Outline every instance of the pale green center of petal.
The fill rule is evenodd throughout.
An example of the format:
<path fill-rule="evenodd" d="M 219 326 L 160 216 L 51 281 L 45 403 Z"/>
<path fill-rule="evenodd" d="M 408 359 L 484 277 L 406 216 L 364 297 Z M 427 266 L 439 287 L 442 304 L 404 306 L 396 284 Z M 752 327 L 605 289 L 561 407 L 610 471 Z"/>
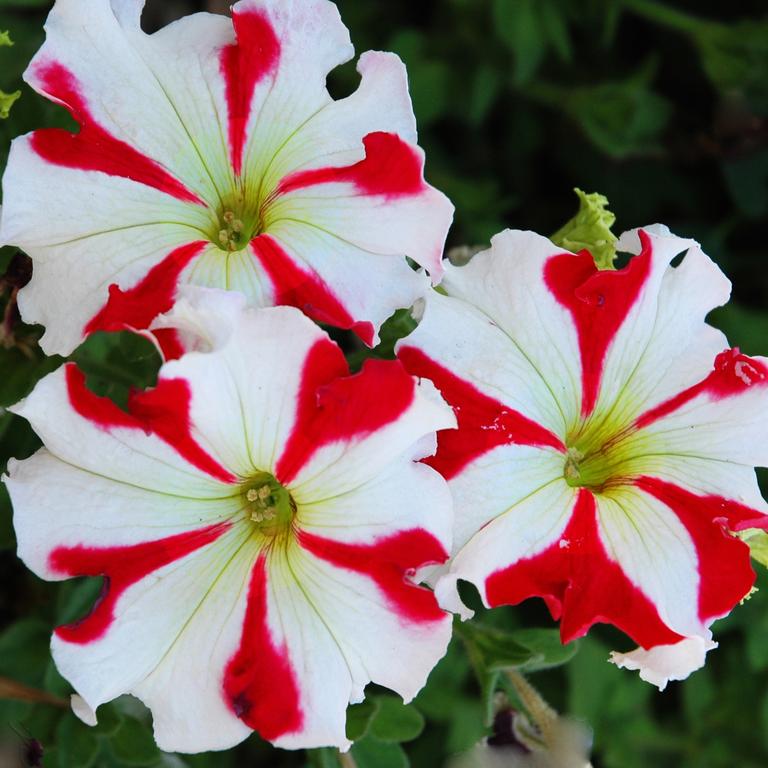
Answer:
<path fill-rule="evenodd" d="M 213 215 L 212 227 L 209 232 L 209 238 L 211 242 L 225 252 L 234 252 L 242 250 L 247 246 L 249 242 L 264 231 L 262 212 L 262 206 L 256 201 L 250 201 L 244 193 L 238 193 L 227 196 Z"/>
<path fill-rule="evenodd" d="M 566 441 L 567 450 L 565 456 L 563 476 L 569 486 L 587 488 L 596 493 L 600 493 L 625 482 L 635 473 L 634 459 L 643 452 L 644 439 L 641 433 L 631 428 L 627 428 L 610 421 L 603 421 L 599 424 L 591 423 L 582 424 Z"/>
<path fill-rule="evenodd" d="M 275 538 L 283 536 L 292 530 L 296 514 L 296 504 L 288 490 L 272 474 L 261 472 L 254 475 L 241 485 L 241 493 L 247 520 L 263 535 L 269 538 Z"/>

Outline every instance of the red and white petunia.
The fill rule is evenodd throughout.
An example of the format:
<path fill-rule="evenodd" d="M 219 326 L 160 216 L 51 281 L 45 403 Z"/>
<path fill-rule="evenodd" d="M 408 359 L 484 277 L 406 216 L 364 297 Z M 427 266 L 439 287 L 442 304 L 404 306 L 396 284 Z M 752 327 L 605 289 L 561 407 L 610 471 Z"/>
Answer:
<path fill-rule="evenodd" d="M 156 315 L 169 310 L 181 283 L 240 290 L 255 306 L 294 305 L 317 321 L 355 330 L 366 343 L 374 344 L 380 324 L 398 307 L 409 306 L 424 290 L 425 278 L 407 267 L 406 255 L 440 279 L 442 249 L 453 209 L 446 197 L 425 183 L 404 65 L 395 54 L 368 51 L 359 59 L 360 87 L 350 96 L 334 102 L 326 88 L 327 73 L 353 56 L 353 48 L 335 5 L 328 0 L 243 0 L 234 6 L 232 18 L 204 13 L 190 15 L 149 36 L 140 29 L 141 0 L 58 0 L 46 23 L 47 39 L 24 75 L 32 88 L 68 108 L 80 131 L 42 129 L 14 141 L 4 180 L 0 241 L 21 246 L 34 260 L 34 279 L 18 296 L 24 319 L 47 326 L 41 344 L 47 353 L 68 353 L 92 330 L 146 329 Z M 169 333 L 163 340 L 169 357 L 181 353 Z"/>
<path fill-rule="evenodd" d="M 455 500 L 455 558 L 437 586 L 438 598 L 453 609 L 464 610 L 455 591 L 458 578 L 474 582 L 487 606 L 512 604 L 540 595 L 559 624 L 564 642 L 583 635 L 595 622 L 613 623 L 631 637 L 641 648 L 613 659 L 660 686 L 701 666 L 711 643 L 710 623 L 728 613 L 749 591 L 754 579 L 747 546 L 730 532 L 768 524 L 768 508 L 757 488 L 754 465 L 768 466 L 768 361 L 728 349 L 724 335 L 704 322 L 708 311 L 728 301 L 730 283 L 694 241 L 673 237 L 666 228 L 654 227 L 625 234 L 618 245 L 634 255 L 624 269 L 598 272 L 589 253 L 567 254 L 544 238 L 529 232 L 507 231 L 493 238 L 492 247 L 461 268 L 449 267 L 443 284 L 448 295 L 430 294 L 421 325 L 400 344 L 399 356 L 410 372 L 431 379 L 454 409 L 460 428 L 439 434 L 437 455 L 426 461 L 448 478 Z M 683 263 L 673 268 L 669 262 L 685 251 Z"/>
<path fill-rule="evenodd" d="M 446 560 L 451 545 L 452 505 L 446 482 L 418 459 L 435 450 L 435 431 L 455 424 L 454 415 L 429 382 L 420 384 L 397 361 L 372 361 L 350 376 L 342 351 L 315 325 L 294 308 L 245 308 L 242 295 L 196 288 L 204 293 L 181 301 L 179 325 L 210 329 L 200 348 L 162 366 L 157 387 L 132 396 L 128 413 L 87 389 L 81 372 L 70 363 L 42 380 L 15 412 L 27 418 L 46 444 L 33 458 L 11 464 L 6 482 L 11 495 L 20 557 L 38 576 L 51 581 L 83 576 L 103 576 L 103 592 L 87 617 L 57 629 L 51 645 L 58 668 L 80 694 L 75 706 L 83 714 L 128 691 L 152 709 L 157 743 L 164 749 L 190 752 L 231 747 L 254 730 L 280 747 L 346 746 L 345 710 L 372 680 L 411 699 L 448 646 L 452 623 L 429 589 L 417 585 L 419 568 Z"/>

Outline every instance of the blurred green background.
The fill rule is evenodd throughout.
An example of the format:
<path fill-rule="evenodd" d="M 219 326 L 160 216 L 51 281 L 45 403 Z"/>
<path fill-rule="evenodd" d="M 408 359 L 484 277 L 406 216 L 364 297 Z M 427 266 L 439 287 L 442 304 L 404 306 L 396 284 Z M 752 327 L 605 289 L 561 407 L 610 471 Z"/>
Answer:
<path fill-rule="evenodd" d="M 677 2 L 581 0 L 337 0 L 358 52 L 370 48 L 397 51 L 407 63 L 429 180 L 452 198 L 458 208 L 450 244 L 482 244 L 505 226 L 553 233 L 575 212 L 574 186 L 608 195 L 620 229 L 661 221 L 676 233 L 697 238 L 734 281 L 734 302 L 711 319 L 749 354 L 768 353 L 768 272 L 764 242 L 768 208 L 768 19 L 764 0 Z M 759 768 L 768 765 L 768 579 L 758 574 L 765 587 L 714 629 L 722 647 L 711 654 L 706 669 L 661 693 L 605 662 L 609 648 L 627 649 L 627 640 L 603 627 L 581 642 L 569 664 L 531 674 L 531 679 L 558 710 L 588 721 L 594 730 L 595 768 Z M 230 753 L 185 757 L 159 755 L 153 744 L 146 711 L 128 698 L 103 709 L 100 727 L 90 730 L 58 706 L 0 700 L 0 726 L 8 725 L 0 767 L 17 765 L 9 751 L 30 735 L 43 743 L 45 767 L 138 766 L 214 767 L 337 765 L 331 753 L 306 754 L 275 751 L 255 736 Z M 389 698 L 355 712 L 358 733 L 368 729 L 355 753 L 360 768 L 438 768 L 449 755 L 467 748 L 485 733 L 481 689 L 458 639 L 412 707 L 399 709 Z M 0 675 L 62 697 L 70 691 L 49 662 L 48 639 L 52 626 L 77 616 L 99 588 L 91 583 L 43 584 L 25 570 L 15 557 L 10 506 L 4 488 L 0 491 Z M 42 39 L 42 22 L 51 3 L 42 0 L 0 0 L 0 31 L 8 29 L 16 45 L 0 48 L 0 90 L 23 92 L 7 120 L 0 120 L 0 170 L 12 137 L 42 125 L 69 125 L 64 111 L 40 99 L 21 83 L 20 75 Z M 42 358 L 35 343 L 39 330 L 20 325 L 12 304 L 15 289 L 28 278 L 28 263 L 12 248 L 3 248 L 0 261 L 0 408 L 14 402 L 61 360 Z M 130 386 L 150 383 L 158 360 L 146 345 L 123 335 L 95 338 L 75 354 L 96 390 L 121 401 Z M 38 446 L 26 423 L 0 409 L 0 470 L 11 456 L 25 457 Z M 518 609 L 501 609 L 484 618 L 502 628 L 553 627 L 542 607 L 534 601 Z M 144 22 L 149 31 L 206 3 L 180 0 L 150 0 Z M 353 63 L 333 74 L 329 85 L 336 96 L 356 87 Z"/>

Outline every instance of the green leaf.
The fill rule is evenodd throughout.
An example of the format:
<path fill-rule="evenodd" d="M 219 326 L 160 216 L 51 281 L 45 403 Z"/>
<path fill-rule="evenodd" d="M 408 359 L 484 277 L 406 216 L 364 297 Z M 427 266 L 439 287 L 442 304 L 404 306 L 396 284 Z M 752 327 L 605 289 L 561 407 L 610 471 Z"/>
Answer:
<path fill-rule="evenodd" d="M 0 249 L 0 275 L 5 274 L 14 257 L 19 251 L 19 249 L 13 246 L 2 246 Z"/>
<path fill-rule="evenodd" d="M 749 546 L 750 554 L 753 559 L 764 567 L 768 568 L 768 533 L 759 529 L 748 529 L 738 534 L 741 539 Z"/>
<path fill-rule="evenodd" d="M 16 544 L 15 534 L 12 522 L 12 507 L 7 489 L 5 485 L 0 482 L 0 550 L 5 550 L 14 548 Z"/>
<path fill-rule="evenodd" d="M 486 725 L 486 714 L 484 706 L 475 699 L 465 698 L 460 701 L 460 705 L 455 708 L 450 721 L 449 734 L 445 749 L 449 754 L 453 754 L 465 751 L 469 749 L 488 733 Z"/>
<path fill-rule="evenodd" d="M 87 615 L 97 601 L 102 591 L 103 577 L 82 577 L 68 580 L 60 586 L 57 598 L 56 609 L 56 621 L 59 625 L 72 623 Z"/>
<path fill-rule="evenodd" d="M 119 730 L 124 721 L 123 716 L 112 703 L 100 705 L 97 711 L 97 724 L 93 729 L 99 736 L 106 737 L 111 737 Z"/>
<path fill-rule="evenodd" d="M 747 355 L 760 355 L 765 350 L 765 340 L 768 335 L 768 316 L 765 312 L 742 305 L 732 301 L 725 307 L 716 309 L 710 314 L 708 321 L 724 332 L 732 345 L 737 346 Z"/>
<path fill-rule="evenodd" d="M 519 85 L 529 81 L 537 71 L 545 55 L 547 46 L 545 37 L 536 8 L 536 3 L 542 0 L 493 0 L 493 16 L 496 32 L 515 57 L 515 80 Z"/>
<path fill-rule="evenodd" d="M 370 735 L 383 742 L 392 743 L 398 743 L 410 741 L 418 737 L 424 729 L 425 724 L 424 717 L 414 706 L 405 704 L 393 696 L 382 696 L 375 699 L 377 707 L 370 724 Z"/>
<path fill-rule="evenodd" d="M 580 127 L 590 141 L 605 154 L 615 158 L 623 158 L 639 154 L 658 153 L 660 146 L 659 139 L 669 119 L 672 109 L 670 103 L 651 89 L 650 83 L 655 73 L 654 61 L 649 61 L 633 75 L 621 81 L 612 81 L 583 86 L 564 86 L 541 83 L 531 84 L 526 93 L 560 112 L 565 111 Z"/>
<path fill-rule="evenodd" d="M 337 751 L 331 748 L 318 748 L 305 751 L 311 768 L 340 768 L 339 757 Z"/>
<path fill-rule="evenodd" d="M 702 61 L 705 72 L 716 87 L 724 93 L 741 92 L 765 115 L 768 111 L 768 79 L 765 74 L 768 69 L 768 19 L 737 21 L 728 25 L 709 22 L 697 26 L 693 33 Z"/>
<path fill-rule="evenodd" d="M 554 629 L 528 628 L 511 631 L 510 636 L 517 642 L 528 649 L 532 654 L 530 659 L 517 667 L 524 672 L 533 672 L 560 666 L 570 661 L 577 652 L 579 647 L 579 641 L 574 641 L 564 645 L 561 640 L 559 629 Z"/>
<path fill-rule="evenodd" d="M 722 167 L 729 192 L 738 210 L 746 216 L 752 218 L 758 218 L 768 213 L 768 149 L 756 152 L 751 152 L 742 157 L 733 158 L 724 163 Z"/>
<path fill-rule="evenodd" d="M 421 712 L 431 721 L 443 723 L 450 722 L 456 714 L 461 712 L 467 696 L 465 692 L 472 671 L 465 647 L 456 633 L 448 646 L 446 654 L 430 674 L 426 685 L 418 695 L 414 702 Z"/>
<path fill-rule="evenodd" d="M 457 619 L 454 623 L 455 632 L 463 639 L 469 658 L 478 680 L 484 712 L 484 725 L 491 725 L 494 713 L 494 695 L 497 687 L 500 671 L 506 668 L 520 666 L 531 659 L 533 654 L 529 649 L 515 641 L 507 631 L 473 622 L 462 623 Z"/>
<path fill-rule="evenodd" d="M 365 736 L 368 732 L 372 721 L 378 710 L 378 699 L 370 699 L 358 704 L 352 705 L 347 709 L 346 730 L 347 739 L 354 742 Z"/>
<path fill-rule="evenodd" d="M 473 126 L 480 126 L 487 117 L 490 110 L 502 90 L 502 81 L 496 68 L 489 65 L 480 65 L 473 74 L 468 104 L 465 113 L 462 105 L 463 114 Z"/>
<path fill-rule="evenodd" d="M 59 696 L 67 700 L 72 691 L 72 687 L 59 673 L 52 658 L 48 662 L 43 680 L 43 687 L 45 691 Z"/>
<path fill-rule="evenodd" d="M 13 46 L 13 42 L 10 36 L 9 31 L 0 31 L 0 47 L 9 46 L 7 47 Z"/>
<path fill-rule="evenodd" d="M 94 731 L 72 715 L 63 717 L 57 729 L 56 738 L 56 745 L 58 749 L 58 761 L 60 768 L 89 768 L 95 763 L 99 748 L 99 741 Z"/>
<path fill-rule="evenodd" d="M 599 269 L 612 269 L 616 253 L 615 243 L 617 239 L 610 230 L 616 219 L 615 215 L 607 209 L 608 201 L 603 195 L 596 193 L 588 194 L 575 187 L 574 191 L 579 199 L 579 209 L 575 216 L 571 219 L 551 237 L 552 242 L 574 253 L 586 248 L 590 251 Z"/>
<path fill-rule="evenodd" d="M 47 663 L 49 658 L 50 628 L 41 620 L 31 618 L 22 620 L 12 625 L 0 634 L 0 674 L 22 683 L 38 687 L 42 685 Z"/>
<path fill-rule="evenodd" d="M 9 412 L 0 415 L 0 471 L 5 469 L 9 458 L 23 459 L 32 455 L 40 446 L 41 442 L 26 420 Z"/>
<path fill-rule="evenodd" d="M 0 90 L 0 119 L 6 119 L 9 117 L 10 111 L 13 105 L 21 96 L 21 91 L 19 90 L 9 93 Z"/>
<path fill-rule="evenodd" d="M 144 724 L 133 718 L 126 718 L 109 741 L 109 745 L 115 757 L 128 766 L 145 766 L 153 764 L 161 754 L 154 741 L 150 726 Z"/>
<path fill-rule="evenodd" d="M 539 13 L 541 26 L 545 33 L 548 40 L 562 61 L 570 61 L 572 57 L 572 48 L 562 4 L 553 3 L 548 0 L 540 0 L 537 7 Z"/>
<path fill-rule="evenodd" d="M 407 756 L 399 744 L 383 742 L 370 735 L 352 746 L 352 755 L 358 768 L 409 768 L 409 763 Z"/>
<path fill-rule="evenodd" d="M 460 625 L 460 633 L 464 640 L 482 654 L 484 667 L 489 670 L 496 671 L 512 667 L 520 667 L 530 661 L 536 652 L 521 643 L 508 631 L 480 624 L 476 622 L 468 622 Z"/>
<path fill-rule="evenodd" d="M 411 308 L 396 310 L 384 323 L 379 331 L 380 342 L 374 349 L 363 348 L 347 356 L 352 372 L 359 370 L 365 360 L 370 358 L 393 359 L 395 354 L 394 349 L 397 341 L 409 335 L 415 328 L 417 324 L 413 317 Z"/>
<path fill-rule="evenodd" d="M 419 125 L 423 127 L 444 115 L 450 103 L 449 97 L 451 85 L 449 69 L 444 62 L 428 54 L 426 49 L 427 41 L 423 34 L 414 29 L 406 29 L 395 35 L 390 41 L 388 47 L 402 58 L 408 68 L 409 90 L 411 94 L 414 109 Z"/>
<path fill-rule="evenodd" d="M 502 41 L 515 57 L 515 66 L 514 79 L 517 84 L 521 85 L 531 80 L 542 64 L 548 51 L 552 49 L 562 61 L 569 61 L 572 56 L 572 49 L 564 4 L 556 0 L 493 0 L 493 18 L 497 34 Z"/>
<path fill-rule="evenodd" d="M 158 371 L 161 364 L 161 358 L 155 346 L 143 336 L 128 332 L 109 333 L 98 332 L 91 335 L 70 357 L 86 375 L 86 384 L 96 395 L 108 397 L 120 407 L 126 410 L 130 393 L 134 389 L 143 389 L 156 384 Z"/>
<path fill-rule="evenodd" d="M 26 717 L 18 721 L 22 732 L 39 741 L 44 745 L 53 745 L 57 740 L 56 732 L 62 720 L 71 717 L 71 713 L 67 710 L 45 704 L 34 705 Z M 51 760 L 51 765 L 56 765 L 55 761 Z"/>
<path fill-rule="evenodd" d="M 31 355 L 26 355 L 18 348 L 7 349 L 0 347 L 0 370 L 2 374 L 0 378 L 0 407 L 6 407 L 14 404 L 31 392 L 35 385 L 41 378 L 59 367 L 63 359 L 57 356 L 45 357 L 38 353 Z"/>

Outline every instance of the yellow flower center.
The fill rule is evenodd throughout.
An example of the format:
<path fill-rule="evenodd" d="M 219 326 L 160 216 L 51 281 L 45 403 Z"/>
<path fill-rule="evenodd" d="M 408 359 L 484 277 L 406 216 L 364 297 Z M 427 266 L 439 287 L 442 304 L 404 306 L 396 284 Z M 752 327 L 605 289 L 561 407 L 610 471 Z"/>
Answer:
<path fill-rule="evenodd" d="M 264 231 L 262 206 L 256 201 L 249 201 L 246 194 L 241 192 L 227 195 L 220 205 L 217 211 L 212 211 L 212 223 L 209 233 L 209 240 L 223 251 L 230 253 L 242 250 L 248 245 L 250 241 Z"/>
<path fill-rule="evenodd" d="M 247 517 L 260 534 L 270 538 L 274 538 L 286 534 L 291 530 L 296 514 L 296 504 L 288 490 L 271 474 L 264 472 L 259 472 L 241 486 L 241 493 L 243 504 Z"/>
<path fill-rule="evenodd" d="M 569 435 L 566 441 L 567 450 L 565 456 L 563 476 L 570 487 L 582 487 L 600 493 L 625 482 L 637 473 L 638 467 L 635 460 L 647 454 L 644 449 L 645 439 L 641 431 L 616 423 L 616 419 L 593 419 L 581 424 Z"/>

